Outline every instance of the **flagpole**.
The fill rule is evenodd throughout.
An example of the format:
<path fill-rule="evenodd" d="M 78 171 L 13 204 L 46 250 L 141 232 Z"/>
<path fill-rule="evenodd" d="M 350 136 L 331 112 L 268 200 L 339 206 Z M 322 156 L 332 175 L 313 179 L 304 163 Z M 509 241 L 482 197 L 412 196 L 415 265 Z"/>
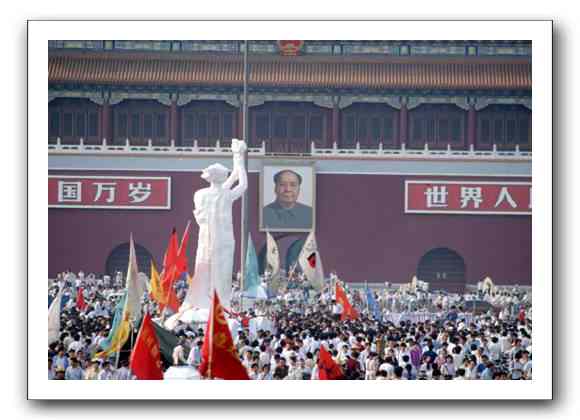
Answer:
<path fill-rule="evenodd" d="M 116 355 L 115 368 L 116 369 L 118 369 L 118 367 L 120 356 L 121 349 L 120 348 Z"/>
<path fill-rule="evenodd" d="M 368 282 L 369 281 L 365 280 L 365 294 L 367 294 L 366 299 L 366 304 L 367 316 L 368 314 L 370 319 L 369 305 L 369 302 L 368 293 L 370 293 L 370 291 L 368 288 Z"/>
<path fill-rule="evenodd" d="M 214 294 L 212 297 L 212 302 L 211 307 L 209 335 L 208 339 L 209 340 L 208 373 L 208 378 L 212 380 L 212 372 L 211 374 L 213 359 L 213 339 L 214 325 L 215 303 L 215 290 L 213 290 Z"/>
<path fill-rule="evenodd" d="M 240 301 L 241 311 L 243 311 L 243 296 L 245 281 L 246 250 L 248 239 L 247 240 L 248 230 L 248 195 L 249 185 L 248 187 L 242 196 L 241 207 L 241 240 L 240 271 L 241 275 L 240 280 Z M 249 76 L 248 55 L 249 44 L 248 40 L 244 40 L 244 47 L 243 74 L 243 140 L 249 145 L 248 126 L 248 80 Z M 246 171 L 248 168 L 248 154 L 247 149 L 244 152 L 244 165 Z"/>

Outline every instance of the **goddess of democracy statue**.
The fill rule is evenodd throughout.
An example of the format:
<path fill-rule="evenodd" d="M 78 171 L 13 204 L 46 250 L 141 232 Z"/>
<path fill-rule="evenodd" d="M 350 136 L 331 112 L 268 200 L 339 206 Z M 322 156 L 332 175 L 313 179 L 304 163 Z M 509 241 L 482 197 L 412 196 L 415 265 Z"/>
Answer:
<path fill-rule="evenodd" d="M 193 214 L 199 226 L 199 232 L 195 265 L 195 275 L 179 312 L 192 308 L 205 309 L 210 307 L 211 290 L 215 288 L 224 307 L 229 308 L 232 290 L 232 277 L 235 242 L 233 231 L 232 214 L 232 209 L 234 201 L 241 197 L 247 188 L 247 174 L 244 165 L 244 153 L 247 147 L 245 142 L 232 138 L 233 170 L 228 178 L 228 168 L 220 164 L 213 164 L 203 170 L 201 177 L 210 183 L 210 186 L 196 191 L 193 198 L 194 206 Z M 237 185 L 232 187 L 237 180 Z"/>

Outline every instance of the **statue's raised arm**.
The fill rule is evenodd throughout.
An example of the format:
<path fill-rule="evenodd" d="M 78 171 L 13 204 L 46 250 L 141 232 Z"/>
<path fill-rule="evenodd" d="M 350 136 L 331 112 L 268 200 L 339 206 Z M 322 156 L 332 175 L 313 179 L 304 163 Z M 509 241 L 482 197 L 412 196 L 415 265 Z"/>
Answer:
<path fill-rule="evenodd" d="M 233 153 L 233 169 L 231 174 L 227 180 L 224 186 L 228 188 L 232 186 L 238 180 L 238 185 L 231 190 L 234 200 L 240 197 L 246 190 L 248 185 L 247 182 L 247 174 L 244 162 L 244 154 L 248 148 L 246 144 L 243 140 L 232 139 L 231 149 Z"/>

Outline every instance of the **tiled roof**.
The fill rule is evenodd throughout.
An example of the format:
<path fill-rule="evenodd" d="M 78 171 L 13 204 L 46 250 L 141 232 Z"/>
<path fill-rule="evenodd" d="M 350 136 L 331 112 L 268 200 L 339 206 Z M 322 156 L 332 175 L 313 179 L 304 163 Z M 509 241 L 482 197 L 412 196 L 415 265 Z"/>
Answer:
<path fill-rule="evenodd" d="M 453 58 L 373 56 L 344 59 L 338 56 L 264 57 L 251 57 L 250 83 L 254 86 L 267 87 L 283 86 L 290 87 L 388 89 L 531 89 L 531 61 L 527 58 L 492 58 L 470 57 Z M 147 85 L 240 86 L 243 81 L 243 62 L 241 56 L 188 54 L 116 53 L 53 53 L 49 57 L 49 83 L 70 83 L 128 85 Z"/>

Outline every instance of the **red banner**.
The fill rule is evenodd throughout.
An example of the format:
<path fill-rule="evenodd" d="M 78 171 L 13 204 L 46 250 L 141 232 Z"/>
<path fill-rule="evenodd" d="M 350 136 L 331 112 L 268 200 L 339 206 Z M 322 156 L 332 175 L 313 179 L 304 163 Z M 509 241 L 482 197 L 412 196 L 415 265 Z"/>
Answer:
<path fill-rule="evenodd" d="M 532 186 L 531 182 L 496 182 L 474 181 L 418 181 L 410 180 L 405 182 L 405 213 L 442 214 L 472 214 L 495 215 L 531 215 L 531 202 Z"/>
<path fill-rule="evenodd" d="M 90 208 L 113 209 L 157 209 L 162 210 L 171 208 L 171 179 L 167 177 L 132 177 L 110 176 L 71 176 L 49 175 L 48 184 L 49 208 Z"/>

